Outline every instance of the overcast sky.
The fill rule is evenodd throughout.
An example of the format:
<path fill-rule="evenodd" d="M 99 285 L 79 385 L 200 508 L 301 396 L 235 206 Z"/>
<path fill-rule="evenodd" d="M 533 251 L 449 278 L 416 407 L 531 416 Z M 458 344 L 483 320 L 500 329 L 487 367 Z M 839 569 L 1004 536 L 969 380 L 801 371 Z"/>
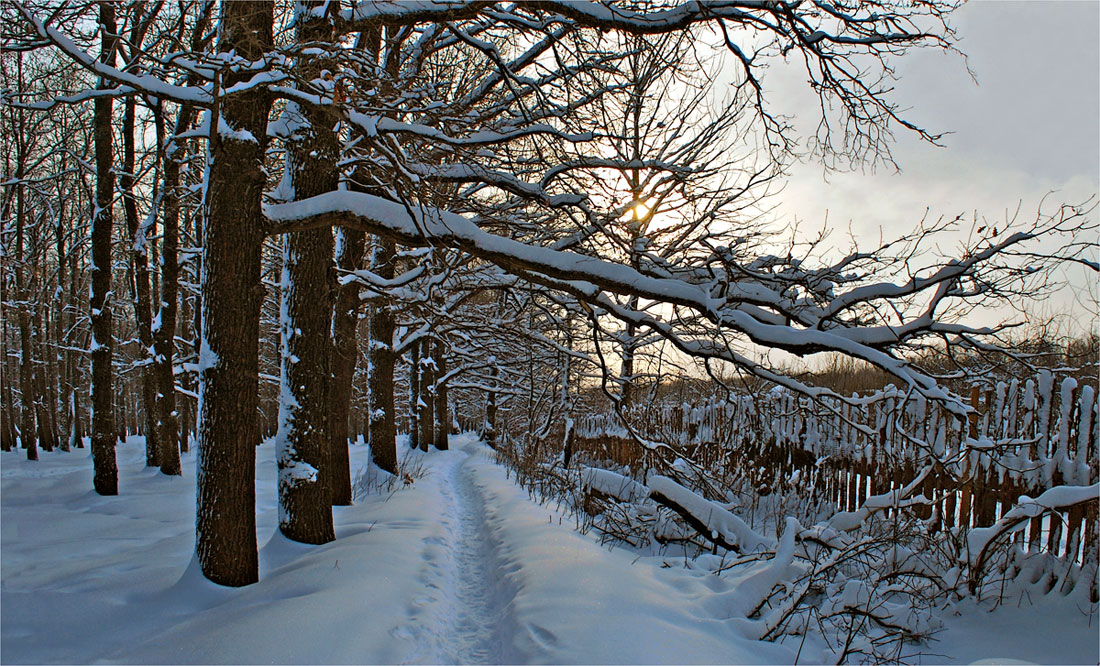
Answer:
<path fill-rule="evenodd" d="M 895 99 L 908 111 L 906 117 L 932 132 L 948 132 L 941 149 L 900 133 L 893 154 L 902 172 L 879 168 L 876 173 L 831 173 L 826 182 L 820 165 L 805 164 L 794 167 L 785 191 L 779 197 L 779 214 L 800 219 L 805 228 L 820 229 L 827 217 L 835 242 L 842 243 L 849 224 L 857 236 L 875 240 L 912 229 L 928 208 L 932 217 L 978 214 L 996 225 L 1020 207 L 1019 219 L 1033 220 L 1044 196 L 1053 191 L 1044 209 L 1054 209 L 1058 203 L 1079 203 L 1100 191 L 1100 2 L 975 2 L 963 7 L 952 19 L 960 39 L 958 47 L 967 54 L 976 82 L 972 80 L 961 57 L 930 50 L 915 51 L 895 61 L 899 77 Z M 799 115 L 797 127 L 816 127 L 812 98 L 798 100 L 805 76 L 790 68 L 773 67 L 766 82 L 772 94 L 797 99 L 794 110 L 778 103 L 775 110 Z M 1095 306 L 1080 301 L 1097 299 L 1096 277 L 1077 270 L 1072 276 L 1076 293 L 1063 293 L 1045 308 L 1072 312 L 1084 328 L 1095 327 Z"/>

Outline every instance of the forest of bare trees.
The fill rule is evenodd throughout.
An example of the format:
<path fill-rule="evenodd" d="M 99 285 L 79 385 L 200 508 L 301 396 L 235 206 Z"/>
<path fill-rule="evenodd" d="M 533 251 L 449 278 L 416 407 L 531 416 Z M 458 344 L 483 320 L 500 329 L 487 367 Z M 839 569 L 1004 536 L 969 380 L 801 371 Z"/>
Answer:
<path fill-rule="evenodd" d="M 197 451 L 196 551 L 204 576 L 226 586 L 245 586 L 258 580 L 255 492 L 255 446 L 272 437 L 278 447 L 280 531 L 294 541 L 319 545 L 335 538 L 331 506 L 353 502 L 348 445 L 362 436 L 379 468 L 398 473 L 397 433 L 408 433 L 413 447 L 444 449 L 457 426 L 475 428 L 488 442 L 556 439 L 595 404 L 618 415 L 626 436 L 648 450 L 660 449 L 638 403 L 702 376 L 716 396 L 750 385 L 782 388 L 831 406 L 850 395 L 818 375 L 762 362 L 761 349 L 802 356 L 823 353 L 876 370 L 908 396 L 933 402 L 961 420 L 970 413 L 958 368 L 1035 361 L 1009 334 L 1013 328 L 969 318 L 972 312 L 1057 288 L 1057 267 L 1073 262 L 1097 270 L 1084 254 L 1096 229 L 1093 202 L 1056 204 L 1034 218 L 972 236 L 964 247 L 938 244 L 961 220 L 924 219 L 893 237 L 827 259 L 825 237 L 801 239 L 770 224 L 769 203 L 788 164 L 807 150 L 831 163 L 890 164 L 894 133 L 907 132 L 936 143 L 938 130 L 917 127 L 892 100 L 892 64 L 912 48 L 954 50 L 953 3 L 820 3 L 739 1 L 706 3 L 448 2 L 207 1 L 25 2 L 3 3 L 3 189 L 0 199 L 3 263 L 2 445 L 5 450 L 92 448 L 98 494 L 127 493 L 118 483 L 114 451 L 118 439 L 143 433 L 148 465 L 179 476 L 181 452 Z M 765 95 L 764 68 L 785 63 L 800 68 L 822 105 L 817 135 L 797 141 L 782 100 Z M 720 58 L 737 71 L 735 86 L 716 92 L 710 81 Z M 981 362 L 926 364 L 949 349 Z"/>

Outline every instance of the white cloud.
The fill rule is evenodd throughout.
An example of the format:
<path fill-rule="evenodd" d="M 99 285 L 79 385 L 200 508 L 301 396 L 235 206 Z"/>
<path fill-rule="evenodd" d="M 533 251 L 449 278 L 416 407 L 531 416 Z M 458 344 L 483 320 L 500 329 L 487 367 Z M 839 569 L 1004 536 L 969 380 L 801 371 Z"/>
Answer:
<path fill-rule="evenodd" d="M 899 59 L 896 101 L 908 111 L 903 115 L 933 132 L 947 131 L 942 148 L 931 146 L 904 132 L 891 147 L 901 173 L 879 168 L 875 173 L 832 173 L 825 177 L 819 164 L 795 164 L 785 189 L 777 198 L 777 215 L 800 220 L 804 234 L 820 230 L 827 220 L 834 244 L 845 247 L 849 227 L 862 246 L 909 232 L 926 216 L 931 219 L 961 215 L 967 223 L 958 233 L 939 245 L 946 252 L 966 238 L 975 215 L 984 224 L 1001 226 L 1012 217 L 1025 224 L 1035 219 L 1040 208 L 1051 214 L 1061 203 L 1080 204 L 1100 192 L 1100 44 L 1095 38 L 1095 27 L 1100 18 L 1100 4 L 1056 2 L 1030 3 L 980 3 L 967 4 L 958 14 L 955 22 L 978 83 L 972 81 L 961 58 L 933 51 L 915 51 Z M 1063 272 L 1070 285 L 1047 303 L 1032 307 L 1049 313 L 1064 312 L 1078 330 L 1096 327 L 1096 274 L 1072 267 Z M 799 73 L 792 67 L 777 67 L 770 70 L 767 82 L 776 111 L 796 114 L 804 137 L 815 128 L 817 111 Z M 982 318 L 997 318 L 1005 313 L 991 313 Z"/>

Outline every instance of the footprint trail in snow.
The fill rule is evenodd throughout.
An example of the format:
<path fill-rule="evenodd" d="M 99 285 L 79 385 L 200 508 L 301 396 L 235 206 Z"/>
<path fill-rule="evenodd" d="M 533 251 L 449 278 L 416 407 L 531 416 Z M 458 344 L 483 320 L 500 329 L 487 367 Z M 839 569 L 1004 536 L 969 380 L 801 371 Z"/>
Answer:
<path fill-rule="evenodd" d="M 408 663 L 503 663 L 513 661 L 504 649 L 511 596 L 498 567 L 492 539 L 485 517 L 483 499 L 466 465 L 472 455 L 466 450 L 458 449 L 440 455 L 440 463 L 431 473 L 439 476 L 441 501 L 440 512 L 442 536 L 425 538 L 422 556 L 426 564 L 421 573 L 426 595 L 415 601 L 409 613 L 409 624 L 397 630 L 396 635 L 412 638 L 415 644 Z"/>

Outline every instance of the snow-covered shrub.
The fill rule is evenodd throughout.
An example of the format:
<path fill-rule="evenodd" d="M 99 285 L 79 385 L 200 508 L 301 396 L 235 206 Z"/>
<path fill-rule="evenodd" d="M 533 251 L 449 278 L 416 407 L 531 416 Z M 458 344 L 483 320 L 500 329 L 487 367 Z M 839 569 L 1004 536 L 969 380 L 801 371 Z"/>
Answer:
<path fill-rule="evenodd" d="M 751 635 L 772 641 L 817 634 L 839 662 L 895 662 L 927 649 L 943 610 L 970 596 L 992 603 L 1014 594 L 1060 594 L 1085 607 L 1096 607 L 1097 461 L 1091 453 L 1099 432 L 1094 390 L 1070 378 L 1059 383 L 1048 371 L 1036 380 L 1016 381 L 970 395 L 975 416 L 966 418 L 890 387 L 876 395 L 821 405 L 782 390 L 750 398 L 622 411 L 632 424 L 604 414 L 569 419 L 569 427 L 521 437 L 500 455 L 534 495 L 574 510 L 579 528 L 644 555 L 664 556 L 736 582 L 742 601 L 729 606 L 730 619 Z"/>

